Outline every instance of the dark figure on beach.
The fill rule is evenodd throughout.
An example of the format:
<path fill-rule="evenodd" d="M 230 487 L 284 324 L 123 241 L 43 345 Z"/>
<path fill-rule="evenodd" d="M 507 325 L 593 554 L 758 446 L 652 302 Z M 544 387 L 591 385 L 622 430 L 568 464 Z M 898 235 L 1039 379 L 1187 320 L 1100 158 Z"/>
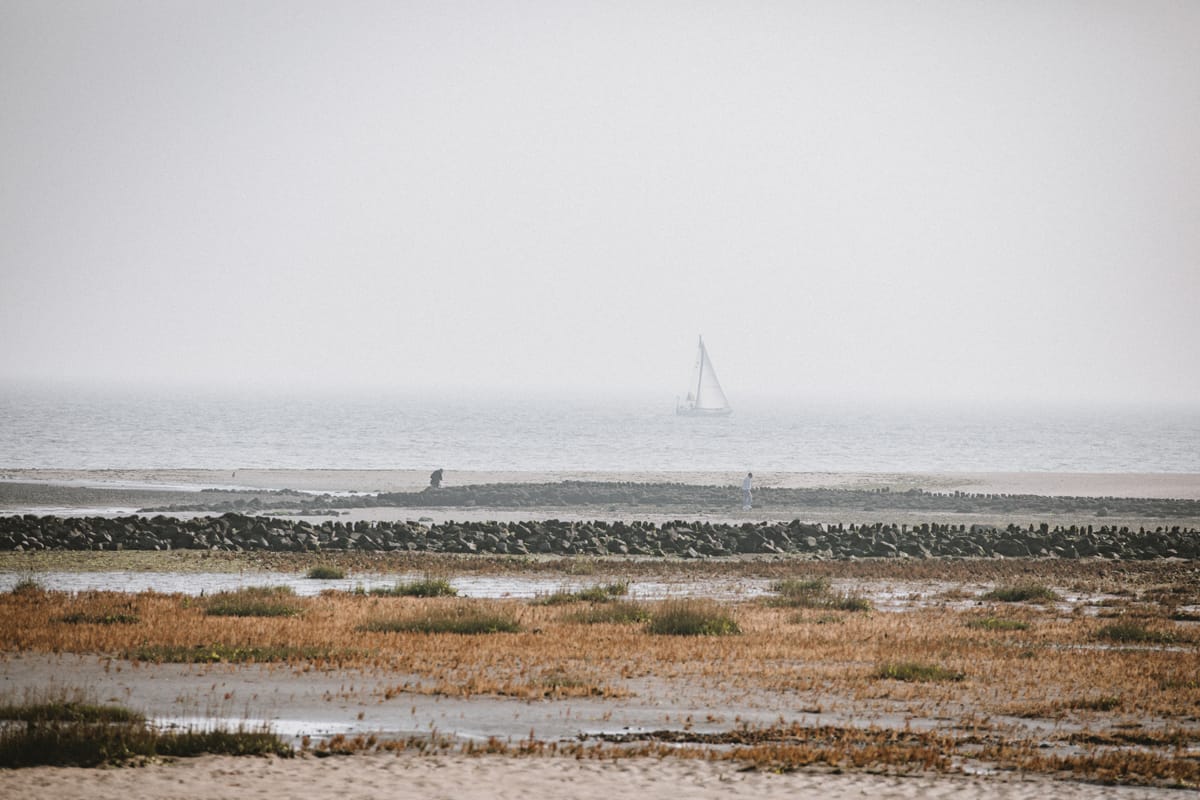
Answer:
<path fill-rule="evenodd" d="M 750 510 L 752 506 L 752 473 L 748 472 L 742 483 L 743 497 L 743 510 Z"/>
<path fill-rule="evenodd" d="M 443 469 L 439 468 L 430 474 L 430 486 L 433 488 L 440 488 L 440 485 L 443 478 Z"/>

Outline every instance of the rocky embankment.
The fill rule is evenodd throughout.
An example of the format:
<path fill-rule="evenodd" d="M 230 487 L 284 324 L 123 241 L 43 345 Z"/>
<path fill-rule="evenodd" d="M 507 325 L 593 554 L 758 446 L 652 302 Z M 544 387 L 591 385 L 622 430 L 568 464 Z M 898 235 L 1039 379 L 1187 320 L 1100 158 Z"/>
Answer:
<path fill-rule="evenodd" d="M 258 492 L 242 497 L 226 492 L 201 492 L 199 501 L 144 507 L 142 513 L 216 513 L 265 509 L 318 514 L 347 509 L 379 507 L 414 508 L 597 508 L 631 510 L 665 510 L 670 513 L 738 508 L 742 498 L 739 487 L 684 484 L 564 481 L 540 484 L 488 484 L 430 488 L 420 491 L 337 496 L 304 494 L 288 490 L 269 493 Z M 901 492 L 855 489 L 801 488 L 765 488 L 754 491 L 754 508 L 766 511 L 840 510 L 857 512 L 890 510 L 933 513 L 988 513 L 1032 516 L 1071 515 L 1191 519 L 1200 518 L 1200 500 L 1103 497 L 1070 497 L 1023 494 L 937 493 L 917 489 Z"/>
<path fill-rule="evenodd" d="M 911 525 L 817 525 L 798 522 L 729 524 L 678 521 L 673 523 L 536 521 L 451 523 L 430 526 L 419 522 L 345 522 L 329 520 L 316 525 L 306 521 L 228 513 L 219 516 L 182 519 L 164 516 L 100 517 L 0 516 L 0 550 L 168 550 L 172 549 L 310 551 L 424 551 L 441 553 L 668 556 L 694 558 L 748 554 L 785 554 L 829 559 L 874 558 L 1009 557 L 1148 559 L 1174 557 L 1200 559 L 1200 532 L 1178 526 L 1153 530 L 1110 527 L 993 526 L 936 524 Z"/>

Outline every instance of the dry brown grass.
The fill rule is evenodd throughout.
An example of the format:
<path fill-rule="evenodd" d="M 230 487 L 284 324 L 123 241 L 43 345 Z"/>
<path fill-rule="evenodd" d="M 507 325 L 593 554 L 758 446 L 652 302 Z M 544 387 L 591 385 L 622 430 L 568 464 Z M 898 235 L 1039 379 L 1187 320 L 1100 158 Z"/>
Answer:
<path fill-rule="evenodd" d="M 964 610 L 943 606 L 896 613 L 836 613 L 837 624 L 792 624 L 796 611 L 752 602 L 723 604 L 742 630 L 739 636 L 656 636 L 639 622 L 585 624 L 572 609 L 512 600 L 424 599 L 336 594 L 292 599 L 302 613 L 287 617 L 214 617 L 194 598 L 153 594 L 27 592 L 0 594 L 0 651 L 121 655 L 149 645 L 167 649 L 219 645 L 226 648 L 277 648 L 281 659 L 308 664 L 334 653 L 342 666 L 384 669 L 403 676 L 386 694 L 490 695 L 528 699 L 586 697 L 617 699 L 640 690 L 642 679 L 727 693 L 751 694 L 784 707 L 824 706 L 828 710 L 938 720 L 957 730 L 984 730 L 996 720 L 1035 717 L 1070 720 L 1101 738 L 1128 721 L 1176 732 L 1171 742 L 1200 740 L 1200 651 L 1195 636 L 1182 636 L 1169 646 L 1157 643 L 1112 646 L 1098 637 L 1110 620 L 1052 606 L 979 604 Z M 1142 744 L 1153 752 L 1122 758 L 1105 755 L 1114 745 L 1094 744 L 1095 753 L 1068 756 L 1037 751 L 1033 733 L 1005 729 L 1012 746 L 983 742 L 998 760 L 1025 768 L 1051 771 L 1065 769 L 1100 780 L 1120 773 L 1138 779 L 1190 782 L 1196 759 L 1177 754 L 1173 744 Z M 504 614 L 520 622 L 520 633 L 467 635 L 361 631 L 371 619 L 411 617 L 439 610 L 473 609 Z M 888 763 L 902 751 L 873 750 L 870 741 L 841 747 L 782 741 L 741 748 L 740 758 L 761 765 Z M 955 681 L 907 682 L 877 678 L 880 663 L 931 663 L 963 678 Z M 919 762 L 943 769 L 961 736 L 943 733 L 905 751 Z M 1145 604 L 1146 622 L 1156 630 L 1191 630 L 1170 618 L 1176 602 Z M 137 621 L 125 624 L 65 623 L 67 615 L 105 615 L 116 609 L 135 609 Z M 1029 624 L 1025 629 L 995 629 L 966 623 L 999 615 Z M 1173 600 L 1188 595 L 1174 584 L 1163 594 Z M 637 744 L 648 752 L 662 743 Z M 652 614 L 661 604 L 645 602 Z"/>

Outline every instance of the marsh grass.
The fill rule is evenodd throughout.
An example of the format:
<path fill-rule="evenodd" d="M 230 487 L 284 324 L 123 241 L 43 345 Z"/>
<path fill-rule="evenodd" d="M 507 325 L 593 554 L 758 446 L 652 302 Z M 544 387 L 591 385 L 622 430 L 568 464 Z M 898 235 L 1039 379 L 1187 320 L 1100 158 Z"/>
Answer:
<path fill-rule="evenodd" d="M 626 601 L 617 601 L 594 605 L 587 608 L 576 610 L 562 617 L 565 622 L 583 624 L 619 624 L 623 625 L 643 623 L 649 621 L 651 617 L 651 613 L 645 605 L 639 603 Z"/>
<path fill-rule="evenodd" d="M 789 624 L 812 624 L 816 625 L 843 624 L 846 622 L 846 617 L 841 615 L 828 613 L 813 617 L 809 617 L 799 612 L 788 617 Z"/>
<path fill-rule="evenodd" d="M 953 719 L 945 729 L 971 730 L 974 722 L 1031 709 L 1067 717 L 1076 715 L 1097 735 L 1135 717 L 1147 730 L 1192 730 L 1200 698 L 1195 646 L 1096 647 L 1097 631 L 1108 622 L 1050 607 L 960 608 L 935 605 L 869 615 L 833 611 L 778 608 L 755 602 L 714 604 L 742 628 L 742 636 L 654 636 L 641 624 L 578 625 L 574 614 L 603 613 L 624 601 L 553 608 L 518 601 L 428 600 L 360 596 L 344 592 L 295 599 L 304 616 L 250 620 L 206 615 L 204 599 L 149 593 L 130 596 L 142 621 L 137 625 L 80 625 L 61 622 L 66 613 L 98 614 L 114 608 L 113 598 L 49 592 L 23 596 L 0 592 L 0 650 L 14 658 L 26 655 L 55 659 L 59 653 L 96 657 L 120 671 L 122 653 L 150 660 L 288 662 L 281 675 L 337 666 L 347 669 L 379 669 L 408 676 L 416 686 L 449 693 L 460 687 L 537 698 L 629 686 L 646 693 L 646 703 L 693 692 L 726 692 L 702 697 L 756 696 L 782 705 L 819 696 L 825 708 L 890 719 Z M 530 632 L 509 636 L 430 636 L 419 633 L 364 634 L 358 626 L 372 619 L 416 616 L 423 611 L 461 605 L 505 608 Z M 958 578 L 992 586 L 1017 580 L 1052 578 L 1057 586 L 1074 587 L 1063 563 L 1030 564 L 953 562 L 939 568 L 998 570 Z M 878 679 L 872 670 L 884 661 L 933 663 L 970 672 L 966 681 L 909 682 Z M 1088 579 L 1086 593 L 1108 592 L 1123 581 L 1138 589 L 1129 576 L 1147 565 L 1084 562 L 1070 565 Z M 1146 771 L 1113 777 L 1118 782 L 1157 780 L 1180 763 L 1197 763 L 1170 751 L 1134 766 Z M 1034 749 L 1006 764 L 1035 764 L 1046 735 L 1043 725 L 1006 727 L 1003 736 L 1017 746 L 1032 741 Z M 1030 622 L 1014 647 L 1011 636 L 970 630 L 967 623 L 989 614 Z M 1167 561 L 1153 565 L 1152 582 L 1161 584 L 1184 568 Z M 844 569 L 924 569 L 931 565 L 924 563 L 847 565 Z M 1134 620 L 1152 630 L 1172 630 L 1163 607 L 1154 618 Z M 795 564 L 769 565 L 768 579 L 795 573 Z M 378 565 L 366 560 L 353 562 L 365 572 L 378 572 Z M 1122 698 L 1122 705 L 1105 711 L 1105 697 Z M 802 610 L 804 627 L 787 625 Z M 658 602 L 644 601 L 644 609 L 662 611 Z M 1101 568 L 1109 571 L 1101 579 L 1088 577 Z M 642 569 L 623 560 L 620 570 Z"/>
<path fill-rule="evenodd" d="M 770 587 L 771 591 L 775 592 L 785 597 L 796 597 L 819 596 L 828 592 L 830 588 L 830 580 L 824 576 L 815 578 L 788 578 L 773 582 Z"/>
<path fill-rule="evenodd" d="M 778 773 L 816 766 L 839 772 L 843 769 L 864 769 L 899 773 L 950 768 L 953 739 L 938 732 L 897 731 L 884 729 L 825 726 L 811 727 L 793 724 L 769 728 L 740 727 L 735 730 L 705 733 L 683 730 L 668 730 L 593 735 L 597 742 L 524 740 L 509 742 L 493 739 L 484 744 L 469 742 L 462 746 L 462 753 L 473 754 L 484 752 L 516 756 L 551 755 L 579 759 L 614 760 L 632 758 L 672 758 L 717 761 L 740 765 L 742 769 Z"/>
<path fill-rule="evenodd" d="M 72 612 L 61 617 L 60 621 L 67 624 L 90 624 L 103 625 L 126 624 L 137 624 L 141 618 L 135 613 L 115 612 L 90 613 L 86 612 Z"/>
<path fill-rule="evenodd" d="M 330 565 L 318 565 L 309 569 L 306 574 L 306 578 L 316 580 L 337 580 L 344 579 L 346 574 L 345 570 L 341 567 Z"/>
<path fill-rule="evenodd" d="M 40 582 L 33 578 L 29 577 L 21 578 L 10 590 L 9 593 L 16 596 L 27 596 L 43 594 L 47 591 Z"/>
<path fill-rule="evenodd" d="M 189 646 L 148 644 L 129 649 L 120 654 L 127 660 L 157 663 L 265 663 L 290 662 L 301 660 L 339 662 L 357 656 L 354 651 L 340 651 L 329 648 L 286 646 L 243 646 L 214 643 L 214 644 Z"/>
<path fill-rule="evenodd" d="M 0 719 L 33 723 L 60 722 L 101 723 L 124 723 L 145 721 L 143 715 L 120 706 L 112 705 L 101 705 L 75 700 L 61 699 L 15 705 L 0 706 Z"/>
<path fill-rule="evenodd" d="M 416 597 L 421 598 L 452 597 L 457 595 L 457 591 L 447 578 L 427 575 L 421 579 L 409 582 L 397 582 L 393 587 L 379 587 L 369 590 L 369 594 L 373 596 L 390 597 Z"/>
<path fill-rule="evenodd" d="M 533 602 L 540 605 L 560 605 L 584 602 L 593 603 L 607 603 L 628 593 L 629 585 L 628 581 L 618 581 L 607 584 L 591 586 L 572 591 L 567 589 L 563 589 L 542 597 L 536 598 Z"/>
<path fill-rule="evenodd" d="M 431 609 L 414 616 L 369 619 L 358 627 L 360 632 L 381 633 L 444 633 L 470 635 L 475 634 L 514 633 L 521 631 L 521 625 L 512 609 L 471 604 L 462 604 Z"/>
<path fill-rule="evenodd" d="M 917 662 L 906 661 L 904 662 L 887 662 L 879 666 L 874 673 L 875 678 L 910 682 L 955 682 L 964 680 L 966 674 L 936 665 Z"/>
<path fill-rule="evenodd" d="M 0 767 L 8 768 L 47 765 L 64 765 L 90 767 L 105 764 L 117 764 L 140 757 L 172 756 L 183 757 L 203 754 L 292 756 L 293 749 L 268 730 L 220 729 L 162 732 L 149 727 L 142 721 L 41 721 L 0 731 Z"/>
<path fill-rule="evenodd" d="M 1031 624 L 1025 621 L 988 616 L 969 620 L 965 623 L 968 628 L 989 631 L 1025 631 L 1031 628 Z"/>
<path fill-rule="evenodd" d="M 657 635 L 694 636 L 719 636 L 740 634 L 741 630 L 736 620 L 715 601 L 686 599 L 665 601 L 652 613 L 647 629 L 649 633 Z"/>
<path fill-rule="evenodd" d="M 1030 704 L 1014 704 L 1002 710 L 1005 714 L 1025 718 L 1039 718 L 1062 719 L 1070 712 L 1084 711 L 1102 713 L 1117 711 L 1123 705 L 1120 697 L 1112 695 L 1103 696 L 1083 696 Z"/>
<path fill-rule="evenodd" d="M 1119 708 L 1122 704 L 1121 698 L 1114 696 L 1103 696 L 1101 697 L 1089 697 L 1077 698 L 1066 703 L 1066 707 L 1072 710 L 1081 710 L 1101 712 L 1110 712 Z"/>
<path fill-rule="evenodd" d="M 779 607 L 825 609 L 858 612 L 871 611 L 870 601 L 858 594 L 832 591 L 829 580 L 823 577 L 804 579 L 790 578 L 777 581 L 771 584 L 770 589 L 778 595 L 764 601 L 769 605 Z"/>
<path fill-rule="evenodd" d="M 276 587 L 248 587 L 228 592 L 222 592 L 212 596 L 204 603 L 205 613 L 210 616 L 255 617 L 282 617 L 298 615 L 303 610 L 294 602 L 295 593 L 290 587 L 278 586 Z"/>
<path fill-rule="evenodd" d="M 1040 603 L 1061 601 L 1059 594 L 1045 585 L 1030 583 L 1018 583 L 1014 584 L 999 586 L 983 594 L 980 599 L 993 601 L 1014 603 L 1025 602 Z"/>
<path fill-rule="evenodd" d="M 384 699 L 390 699 L 402 694 L 415 694 L 452 697 L 488 696 L 517 698 L 525 700 L 580 698 L 622 698 L 631 695 L 627 690 L 611 686 L 584 673 L 570 670 L 562 666 L 506 677 L 495 677 L 473 674 L 457 680 L 444 680 L 429 684 L 407 683 L 384 690 Z"/>
<path fill-rule="evenodd" d="M 1104 626 L 1096 632 L 1097 639 L 1118 643 L 1149 644 L 1171 644 L 1180 641 L 1179 635 L 1171 631 L 1166 631 L 1149 628 L 1140 623 L 1131 621 L 1121 621 Z"/>

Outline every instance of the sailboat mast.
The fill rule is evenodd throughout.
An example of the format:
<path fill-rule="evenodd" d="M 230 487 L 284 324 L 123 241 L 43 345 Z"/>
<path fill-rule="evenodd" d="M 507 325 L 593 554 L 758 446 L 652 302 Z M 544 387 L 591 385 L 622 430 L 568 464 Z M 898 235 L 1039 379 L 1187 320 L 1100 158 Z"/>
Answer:
<path fill-rule="evenodd" d="M 700 408 L 700 394 L 703 378 L 703 371 L 705 360 L 706 360 L 702 336 L 699 339 L 699 357 L 700 359 L 697 382 L 697 388 L 695 394 L 695 406 Z"/>

